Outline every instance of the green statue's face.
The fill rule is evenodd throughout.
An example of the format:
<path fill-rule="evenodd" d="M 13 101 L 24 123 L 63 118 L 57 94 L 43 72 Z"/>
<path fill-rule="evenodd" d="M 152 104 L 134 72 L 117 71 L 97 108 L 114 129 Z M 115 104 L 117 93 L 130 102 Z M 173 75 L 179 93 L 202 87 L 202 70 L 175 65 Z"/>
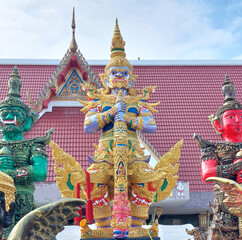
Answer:
<path fill-rule="evenodd" d="M 29 125 L 28 117 L 27 117 L 24 109 L 20 107 L 15 106 L 11 107 L 9 106 L 5 106 L 0 109 L 0 131 L 4 132 L 7 131 L 14 131 L 23 132 L 28 131 L 28 126 L 26 125 Z M 32 125 L 32 120 L 31 123 Z"/>

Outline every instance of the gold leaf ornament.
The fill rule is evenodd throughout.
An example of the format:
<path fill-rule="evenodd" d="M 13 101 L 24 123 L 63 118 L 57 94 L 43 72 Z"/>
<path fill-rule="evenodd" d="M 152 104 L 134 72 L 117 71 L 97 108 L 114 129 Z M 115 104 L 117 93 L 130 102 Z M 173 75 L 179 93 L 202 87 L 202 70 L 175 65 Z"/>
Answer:
<path fill-rule="evenodd" d="M 69 154 L 67 153 L 62 149 L 55 143 L 51 140 L 49 145 L 52 149 L 52 154 L 53 158 L 56 163 L 54 166 L 54 170 L 57 176 L 55 178 L 57 184 L 60 191 L 62 195 L 62 198 L 65 198 L 76 197 L 76 183 L 80 183 L 82 191 L 80 192 L 81 198 L 86 199 L 86 194 L 84 190 L 84 188 L 86 185 L 86 175 L 80 164 Z"/>
<path fill-rule="evenodd" d="M 166 175 L 164 179 L 158 184 L 157 191 L 157 197 L 156 201 L 158 202 L 167 198 L 175 187 L 177 180 L 179 176 L 177 175 L 179 168 L 179 164 L 178 162 L 180 158 L 180 150 L 183 144 L 183 140 L 181 140 L 177 143 L 176 143 L 174 147 L 170 149 L 170 151 L 164 154 L 160 159 L 156 165 L 154 169 L 156 171 L 161 170 L 161 171 L 166 173 Z"/>

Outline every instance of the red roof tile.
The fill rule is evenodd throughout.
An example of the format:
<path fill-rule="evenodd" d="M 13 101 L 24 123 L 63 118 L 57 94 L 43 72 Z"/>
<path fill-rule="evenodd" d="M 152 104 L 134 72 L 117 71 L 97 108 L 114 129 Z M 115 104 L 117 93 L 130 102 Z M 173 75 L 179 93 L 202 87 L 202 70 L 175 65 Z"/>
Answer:
<path fill-rule="evenodd" d="M 53 112 L 49 113 L 45 113 L 41 119 L 37 122 L 33 128 L 30 133 L 26 134 L 26 137 L 37 136 L 43 135 L 48 129 L 54 127 L 54 133 L 52 136 L 52 140 L 55 142 L 68 153 L 70 153 L 82 166 L 85 170 L 89 166 L 88 159 L 88 155 L 92 155 L 94 150 L 93 144 L 98 142 L 99 134 L 96 134 L 88 136 L 83 130 L 84 114 L 80 112 L 80 108 L 72 108 L 53 108 Z M 53 182 L 55 174 L 53 166 L 54 162 L 52 155 L 51 150 L 48 145 L 47 149 L 47 153 L 49 156 L 49 162 L 48 175 L 47 182 Z"/>
<path fill-rule="evenodd" d="M 180 161 L 179 180 L 190 182 L 190 191 L 211 191 L 211 185 L 202 182 L 200 174 L 200 150 L 196 145 L 193 136 L 194 131 L 199 134 L 206 140 L 220 141 L 220 137 L 213 130 L 208 120 L 208 116 L 215 113 L 218 107 L 222 106 L 223 100 L 221 90 L 222 83 L 226 73 L 228 73 L 236 88 L 236 93 L 237 99 L 241 101 L 241 97 L 242 88 L 239 88 L 242 74 L 242 66 L 134 66 L 134 73 L 139 75 L 136 85 L 137 89 L 149 85 L 157 85 L 156 91 L 151 98 L 150 102 L 162 102 L 156 109 L 160 112 L 155 115 L 156 122 L 158 127 L 156 133 L 152 134 L 145 134 L 145 136 L 160 154 L 164 154 L 177 142 L 183 138 L 184 142 Z M 25 136 L 29 138 L 37 135 L 41 136 L 47 130 L 53 127 L 55 131 L 52 139 L 59 144 L 65 151 L 73 155 L 82 165 L 85 169 L 88 165 L 87 156 L 93 154 L 94 149 L 93 144 L 98 142 L 98 135 L 87 135 L 83 130 L 83 123 L 84 117 L 79 108 L 53 108 L 53 112 L 44 114 L 42 118 L 38 121 L 31 132 Z M 26 103 L 26 91 L 29 90 L 33 99 L 36 99 L 38 94 L 54 71 L 57 66 L 48 66 L 42 65 L 38 66 L 20 65 L 18 67 L 22 81 L 22 98 Z M 7 92 L 7 83 L 13 66 L 5 65 L 0 65 L 0 76 L 1 84 L 0 99 L 5 99 Z M 47 182 L 54 182 L 53 162 L 50 151 L 48 148 L 48 153 L 50 156 L 49 172 Z M 92 66 L 93 72 L 97 74 L 103 72 L 104 66 Z"/>

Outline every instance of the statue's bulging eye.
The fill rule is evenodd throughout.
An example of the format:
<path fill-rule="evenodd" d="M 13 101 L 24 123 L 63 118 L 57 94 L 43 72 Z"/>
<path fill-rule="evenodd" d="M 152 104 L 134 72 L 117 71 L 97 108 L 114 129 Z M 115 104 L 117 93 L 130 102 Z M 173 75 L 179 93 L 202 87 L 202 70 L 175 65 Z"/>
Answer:
<path fill-rule="evenodd" d="M 117 73 L 114 71 L 112 71 L 112 75 L 115 75 Z"/>

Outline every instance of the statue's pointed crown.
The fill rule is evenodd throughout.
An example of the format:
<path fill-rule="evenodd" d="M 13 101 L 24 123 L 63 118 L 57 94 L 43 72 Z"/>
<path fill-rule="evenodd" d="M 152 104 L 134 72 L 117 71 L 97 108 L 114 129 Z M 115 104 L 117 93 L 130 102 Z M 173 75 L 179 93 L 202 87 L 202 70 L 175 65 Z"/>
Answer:
<path fill-rule="evenodd" d="M 4 107 L 5 106 L 17 106 L 23 108 L 28 114 L 30 110 L 29 108 L 26 104 L 22 102 L 20 92 L 22 83 L 20 77 L 17 66 L 15 66 L 10 76 L 8 83 L 8 91 L 7 98 L 0 102 L 0 108 Z"/>
<path fill-rule="evenodd" d="M 114 33 L 113 35 L 112 42 L 111 48 L 110 46 L 111 54 L 110 53 L 111 58 L 112 58 L 116 56 L 121 56 L 126 57 L 125 48 L 124 49 L 125 43 L 125 42 L 122 37 L 121 34 L 118 23 L 118 19 L 116 17 Z"/>
<path fill-rule="evenodd" d="M 119 27 L 118 23 L 118 19 L 116 17 L 115 26 L 111 46 L 110 48 L 111 52 L 110 56 L 111 58 L 109 62 L 105 68 L 105 72 L 107 72 L 110 67 L 115 66 L 126 66 L 130 68 L 131 75 L 133 71 L 133 67 L 132 66 L 126 58 L 125 47 L 125 42 L 122 37 Z"/>
<path fill-rule="evenodd" d="M 8 89 L 9 91 L 7 95 L 8 97 L 12 97 L 21 98 L 20 92 L 22 84 L 21 79 L 20 81 L 20 77 L 17 66 L 16 65 L 13 69 L 13 71 L 10 76 L 10 78 L 8 84 Z"/>
<path fill-rule="evenodd" d="M 13 69 L 13 71 L 10 76 L 8 83 L 8 91 L 7 98 L 6 98 L 1 102 L 0 103 L 0 108 L 8 106 L 15 106 L 20 107 L 25 110 L 25 113 L 33 118 L 33 122 L 36 122 L 38 118 L 38 115 L 35 113 L 31 112 L 31 109 L 22 101 L 20 93 L 22 83 L 20 77 L 17 66 L 16 65 Z"/>
<path fill-rule="evenodd" d="M 224 102 L 223 106 L 218 109 L 216 113 L 216 114 L 218 117 L 222 115 L 222 113 L 223 113 L 228 110 L 233 110 L 242 109 L 242 106 L 238 101 L 235 96 L 235 88 L 233 83 L 230 79 L 230 78 L 227 73 L 226 75 L 222 87 L 222 91 L 224 98 Z"/>

